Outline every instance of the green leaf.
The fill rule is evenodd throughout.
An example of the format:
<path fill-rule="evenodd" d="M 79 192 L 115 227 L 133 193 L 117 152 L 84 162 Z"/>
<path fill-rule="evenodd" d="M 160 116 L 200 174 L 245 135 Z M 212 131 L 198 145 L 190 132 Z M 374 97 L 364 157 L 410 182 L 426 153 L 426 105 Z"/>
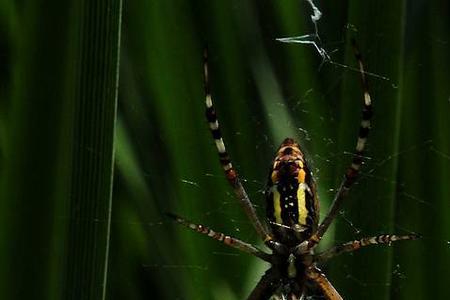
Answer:
<path fill-rule="evenodd" d="M 100 3 L 85 1 L 62 2 L 58 1 L 36 1 L 19 5 L 10 10 L 17 14 L 8 34 L 11 38 L 9 62 L 10 72 L 3 77 L 12 82 L 10 90 L 1 94 L 11 96 L 3 101 L 2 112 L 6 138 L 2 139 L 1 200 L 1 249 L 0 292 L 3 299 L 104 299 L 106 286 L 112 187 L 114 136 L 117 96 L 120 20 L 121 2 L 113 0 Z"/>

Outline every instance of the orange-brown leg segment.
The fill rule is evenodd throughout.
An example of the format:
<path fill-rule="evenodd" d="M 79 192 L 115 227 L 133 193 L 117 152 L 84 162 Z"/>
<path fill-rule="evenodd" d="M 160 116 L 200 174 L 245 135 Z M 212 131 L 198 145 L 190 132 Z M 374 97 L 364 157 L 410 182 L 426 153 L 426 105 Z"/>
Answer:
<path fill-rule="evenodd" d="M 343 299 L 337 291 L 324 275 L 318 268 L 314 267 L 312 267 L 306 271 L 306 276 L 309 281 L 316 287 L 318 288 L 325 298 L 327 300 L 343 300 Z"/>

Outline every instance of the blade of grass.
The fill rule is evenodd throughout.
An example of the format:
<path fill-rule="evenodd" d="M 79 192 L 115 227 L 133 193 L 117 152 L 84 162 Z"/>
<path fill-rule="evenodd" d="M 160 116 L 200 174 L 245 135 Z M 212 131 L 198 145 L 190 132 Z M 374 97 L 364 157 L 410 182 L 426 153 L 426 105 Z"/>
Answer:
<path fill-rule="evenodd" d="M 72 51 L 76 65 L 72 65 L 74 74 L 71 92 L 74 96 L 73 117 L 73 144 L 71 161 L 73 169 L 71 179 L 67 249 L 65 276 L 63 284 L 63 299 L 105 299 L 106 295 L 111 208 L 115 118 L 116 114 L 121 20 L 121 0 L 109 0 L 100 3 L 89 1 L 75 2 L 72 8 L 72 16 L 75 40 Z"/>
<path fill-rule="evenodd" d="M 13 84 L 11 94 L 11 105 L 8 111 L 6 158 L 1 180 L 1 254 L 0 287 L 1 299 L 97 299 L 104 298 L 107 265 L 111 200 L 113 145 L 117 84 L 118 48 L 120 24 L 120 1 L 111 0 L 100 3 L 74 1 L 70 3 L 55 1 L 37 1 L 18 4 L 18 22 L 11 35 L 14 39 L 13 66 Z"/>

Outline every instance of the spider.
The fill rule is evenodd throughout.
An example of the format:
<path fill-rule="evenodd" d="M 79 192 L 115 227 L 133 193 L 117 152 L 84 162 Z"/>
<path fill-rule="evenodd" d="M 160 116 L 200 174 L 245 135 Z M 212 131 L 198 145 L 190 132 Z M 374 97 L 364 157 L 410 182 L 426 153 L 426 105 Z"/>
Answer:
<path fill-rule="evenodd" d="M 402 240 L 413 240 L 419 238 L 417 234 L 399 235 L 386 234 L 363 238 L 335 246 L 323 252 L 315 254 L 314 250 L 338 213 L 351 187 L 357 178 L 362 165 L 365 146 L 371 125 L 372 103 L 361 55 L 354 41 L 352 41 L 363 87 L 363 108 L 358 138 L 352 161 L 345 174 L 328 212 L 322 222 L 319 223 L 319 202 L 314 178 L 300 145 L 291 138 L 286 138 L 278 149 L 269 174 L 266 192 L 266 223 L 261 222 L 233 166 L 223 140 L 210 92 L 207 49 L 204 53 L 204 86 L 206 101 L 206 116 L 219 156 L 225 175 L 243 209 L 258 235 L 272 253 L 267 253 L 253 245 L 238 239 L 213 230 L 205 226 L 193 223 L 174 214 L 169 215 L 179 223 L 193 230 L 206 235 L 229 246 L 257 257 L 269 263 L 270 267 L 264 274 L 246 300 L 296 300 L 313 295 L 320 295 L 322 299 L 333 300 L 343 299 L 319 268 L 317 264 L 321 264 L 342 253 L 351 252 L 370 245 L 390 244 Z"/>

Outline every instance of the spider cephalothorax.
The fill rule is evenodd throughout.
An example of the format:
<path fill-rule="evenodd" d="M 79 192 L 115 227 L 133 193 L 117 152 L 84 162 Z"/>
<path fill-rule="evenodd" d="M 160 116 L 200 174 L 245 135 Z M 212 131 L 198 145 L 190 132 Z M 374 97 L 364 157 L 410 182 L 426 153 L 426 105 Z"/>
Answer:
<path fill-rule="evenodd" d="M 298 300 L 306 295 L 318 295 L 325 300 L 338 300 L 342 298 L 325 276 L 316 266 L 344 252 L 350 252 L 369 245 L 388 244 L 401 240 L 409 240 L 418 238 L 416 234 L 402 235 L 391 235 L 387 234 L 364 238 L 341 244 L 321 253 L 315 254 L 314 250 L 336 216 L 350 188 L 358 176 L 369 131 L 372 112 L 372 105 L 361 57 L 355 45 L 355 50 L 364 89 L 364 98 L 362 116 L 358 138 L 352 161 L 347 170 L 330 208 L 323 221 L 319 224 L 319 205 L 314 178 L 299 144 L 289 137 L 284 140 L 278 150 L 270 171 L 266 193 L 266 222 L 261 222 L 232 164 L 224 144 L 210 93 L 206 50 L 204 57 L 204 77 L 206 101 L 206 115 L 225 175 L 242 207 L 258 235 L 272 253 L 267 253 L 250 244 L 238 239 L 213 230 L 202 225 L 193 223 L 175 215 L 171 215 L 177 222 L 230 246 L 269 262 L 270 266 L 246 300 Z"/>

